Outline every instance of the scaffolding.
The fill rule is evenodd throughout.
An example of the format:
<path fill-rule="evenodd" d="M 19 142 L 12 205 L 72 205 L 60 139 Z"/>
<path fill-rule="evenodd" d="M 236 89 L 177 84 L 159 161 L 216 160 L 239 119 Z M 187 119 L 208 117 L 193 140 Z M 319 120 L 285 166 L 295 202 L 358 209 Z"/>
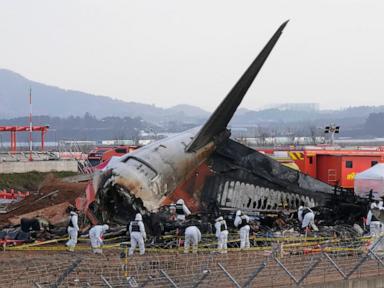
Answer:
<path fill-rule="evenodd" d="M 16 152 L 17 150 L 17 142 L 16 133 L 19 132 L 29 132 L 30 130 L 30 126 L 0 126 L 0 132 L 10 132 L 10 144 L 11 142 L 10 152 Z M 45 134 L 48 132 L 49 126 L 47 125 L 43 126 L 32 126 L 32 132 L 41 132 L 41 144 L 40 148 L 43 152 L 45 148 Z"/>

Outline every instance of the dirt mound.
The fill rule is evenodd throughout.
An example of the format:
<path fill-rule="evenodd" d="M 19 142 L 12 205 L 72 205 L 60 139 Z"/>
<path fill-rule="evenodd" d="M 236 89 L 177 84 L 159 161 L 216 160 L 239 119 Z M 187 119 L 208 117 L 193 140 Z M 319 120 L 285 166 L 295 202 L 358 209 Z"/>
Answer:
<path fill-rule="evenodd" d="M 74 183 L 68 183 L 57 178 L 52 174 L 48 174 L 40 185 L 38 192 L 32 194 L 20 202 L 10 205 L 6 214 L 0 215 L 0 225 L 8 224 L 8 219 L 26 214 L 66 202 L 75 205 L 75 199 L 85 193 L 85 188 L 88 182 Z"/>

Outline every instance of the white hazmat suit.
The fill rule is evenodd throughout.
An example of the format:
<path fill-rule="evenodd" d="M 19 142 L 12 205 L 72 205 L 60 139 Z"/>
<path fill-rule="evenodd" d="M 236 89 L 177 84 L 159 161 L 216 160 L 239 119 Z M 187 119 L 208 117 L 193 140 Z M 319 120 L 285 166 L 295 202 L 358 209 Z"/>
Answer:
<path fill-rule="evenodd" d="M 307 207 L 300 206 L 298 210 L 298 219 L 302 225 L 301 226 L 302 229 L 304 229 L 308 227 L 310 225 L 314 231 L 318 231 L 318 229 L 314 222 L 315 216 L 314 212 L 309 208 Z"/>
<path fill-rule="evenodd" d="M 239 228 L 240 240 L 240 247 L 241 249 L 250 248 L 249 234 L 250 230 L 250 226 L 248 225 L 249 221 L 249 217 L 248 216 L 243 214 L 239 209 L 236 213 L 236 217 L 234 222 L 234 226 L 238 228 Z"/>
<path fill-rule="evenodd" d="M 375 203 L 371 203 L 369 213 L 368 211 L 367 218 L 367 225 L 369 225 L 370 229 L 370 235 L 372 238 L 371 244 L 369 245 L 369 249 L 373 249 L 374 251 L 382 253 L 384 249 L 384 239 L 379 238 L 384 235 L 384 227 L 383 223 L 376 218 L 372 213 L 372 209 L 380 209 L 380 210 L 384 209 L 382 203 L 380 200 L 381 203 L 377 204 Z M 377 242 L 380 241 L 379 243 Z"/>
<path fill-rule="evenodd" d="M 375 236 L 374 235 L 378 236 L 379 234 L 384 232 L 384 227 L 383 223 L 374 216 L 372 212 L 372 209 L 375 209 L 384 210 L 383 203 L 381 200 L 378 204 L 374 203 L 371 203 L 369 213 L 368 211 L 366 223 L 370 228 L 370 232 L 371 236 Z"/>
<path fill-rule="evenodd" d="M 69 240 L 66 243 L 67 248 L 68 246 L 69 251 L 73 252 L 75 247 L 77 243 L 78 233 L 79 229 L 78 222 L 78 215 L 76 212 L 72 211 L 71 210 L 69 218 L 69 222 L 67 230 L 69 236 Z"/>
<path fill-rule="evenodd" d="M 145 244 L 144 242 L 146 238 L 146 234 L 144 225 L 142 220 L 142 216 L 139 212 L 135 217 L 135 220 L 130 222 L 129 229 L 130 236 L 131 242 L 131 246 L 129 250 L 129 255 L 133 255 L 137 245 L 139 246 L 140 254 L 142 256 L 145 252 Z"/>
<path fill-rule="evenodd" d="M 215 234 L 218 240 L 218 251 L 223 253 L 227 253 L 227 248 L 228 232 L 226 222 L 221 215 L 220 217 L 215 220 L 215 228 L 216 232 Z"/>
<path fill-rule="evenodd" d="M 191 243 L 192 247 L 192 249 L 193 253 L 197 253 L 198 245 L 198 244 L 201 240 L 201 233 L 199 229 L 195 226 L 188 226 L 185 231 L 184 254 L 185 253 L 189 253 L 189 248 Z"/>
<path fill-rule="evenodd" d="M 186 216 L 190 215 L 191 213 L 187 206 L 185 204 L 183 199 L 179 199 L 176 203 L 176 219 L 184 221 Z"/>
<path fill-rule="evenodd" d="M 103 235 L 109 228 L 109 226 L 105 224 L 106 225 L 97 225 L 90 229 L 89 231 L 89 235 L 91 243 L 92 248 L 94 253 L 102 253 L 102 251 L 101 247 L 103 244 Z"/>

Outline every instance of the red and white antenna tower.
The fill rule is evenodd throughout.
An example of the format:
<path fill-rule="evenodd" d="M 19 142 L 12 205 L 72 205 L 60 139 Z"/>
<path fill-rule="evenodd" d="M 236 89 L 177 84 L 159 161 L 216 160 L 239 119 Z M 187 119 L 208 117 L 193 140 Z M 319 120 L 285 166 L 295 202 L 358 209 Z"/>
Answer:
<path fill-rule="evenodd" d="M 29 117 L 29 153 L 29 161 L 32 161 L 32 147 L 32 128 L 32 100 L 31 87 L 29 90 L 29 106 L 30 110 Z"/>

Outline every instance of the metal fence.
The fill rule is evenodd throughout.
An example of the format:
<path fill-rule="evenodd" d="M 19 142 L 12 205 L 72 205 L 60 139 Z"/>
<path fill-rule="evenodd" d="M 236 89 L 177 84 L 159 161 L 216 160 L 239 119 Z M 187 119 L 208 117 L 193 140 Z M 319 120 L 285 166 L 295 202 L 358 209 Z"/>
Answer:
<path fill-rule="evenodd" d="M 126 247 L 120 248 L 115 246 L 105 250 L 103 255 L 96 255 L 80 249 L 74 253 L 58 251 L 6 251 L 0 254 L 0 287 L 163 287 L 295 287 L 316 285 L 330 283 L 337 281 L 355 281 L 361 279 L 377 278 L 380 282 L 384 271 L 384 260 L 382 255 L 384 243 L 384 236 L 377 239 L 358 238 L 354 239 L 302 239 L 296 240 L 260 239 L 265 245 L 260 245 L 244 251 L 234 248 L 225 253 L 219 253 L 215 249 L 201 248 L 197 254 L 184 254 L 180 249 L 149 249 L 145 255 L 126 256 Z"/>

